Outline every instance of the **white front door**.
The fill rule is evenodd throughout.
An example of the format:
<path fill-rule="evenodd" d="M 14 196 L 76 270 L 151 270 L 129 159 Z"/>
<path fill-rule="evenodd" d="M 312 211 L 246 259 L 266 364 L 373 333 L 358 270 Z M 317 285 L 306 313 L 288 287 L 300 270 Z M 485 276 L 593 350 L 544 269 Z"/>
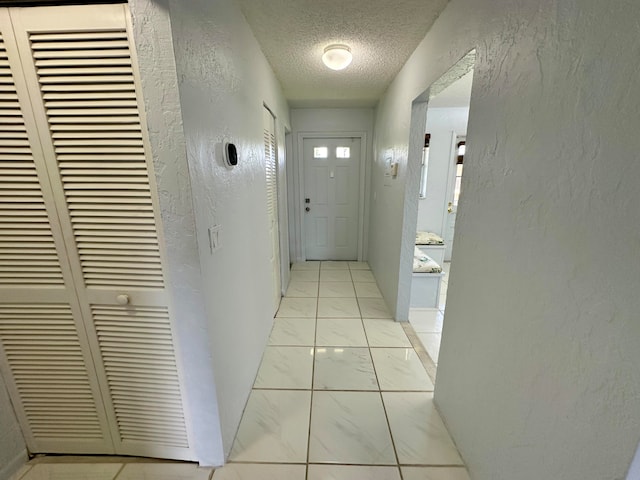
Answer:
<path fill-rule="evenodd" d="M 304 159 L 304 194 L 303 201 L 304 217 L 305 255 L 307 260 L 356 260 L 358 253 L 359 174 L 361 138 L 306 138 L 303 143 Z"/>

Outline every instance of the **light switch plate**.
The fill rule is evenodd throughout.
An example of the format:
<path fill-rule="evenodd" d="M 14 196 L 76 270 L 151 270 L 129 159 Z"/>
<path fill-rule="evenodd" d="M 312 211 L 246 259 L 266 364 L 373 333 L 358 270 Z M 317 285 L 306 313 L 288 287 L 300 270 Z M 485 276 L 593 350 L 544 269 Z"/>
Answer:
<path fill-rule="evenodd" d="M 221 229 L 221 225 L 216 225 L 209 227 L 208 232 L 210 251 L 211 255 L 220 248 L 220 244 L 221 238 L 220 233 Z"/>

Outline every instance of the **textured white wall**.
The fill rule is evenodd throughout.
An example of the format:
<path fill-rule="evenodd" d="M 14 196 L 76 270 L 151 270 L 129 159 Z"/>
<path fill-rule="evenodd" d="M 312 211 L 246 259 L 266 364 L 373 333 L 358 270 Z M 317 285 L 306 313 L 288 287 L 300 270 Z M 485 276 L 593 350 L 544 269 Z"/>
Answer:
<path fill-rule="evenodd" d="M 273 319 L 272 274 L 269 261 L 270 241 L 266 203 L 266 186 L 262 116 L 263 102 L 275 113 L 279 140 L 283 138 L 284 127 L 289 125 L 288 107 L 275 77 L 234 0 L 209 0 L 174 1 L 170 3 L 171 21 L 196 225 L 196 230 L 209 322 L 210 339 L 225 455 L 229 452 L 271 328 Z M 239 163 L 232 171 L 224 167 L 218 146 L 226 138 L 238 147 Z M 221 224 L 219 250 L 211 254 L 209 248 L 208 227 Z"/>
<path fill-rule="evenodd" d="M 179 95 L 171 31 L 168 0 L 131 0 L 129 4 L 132 18 L 133 30 L 142 82 L 142 87 L 162 218 L 162 232 L 167 255 L 165 269 L 172 306 L 173 323 L 176 330 L 176 345 L 186 389 L 185 405 L 192 442 L 198 459 L 203 465 L 221 465 L 224 459 L 209 338 L 209 323 L 205 305 L 205 295 L 196 237 L 196 228 Z"/>
<path fill-rule="evenodd" d="M 469 149 L 456 228 L 456 261 L 452 267 L 435 398 L 475 480 L 527 480 L 532 479 L 595 480 L 624 479 L 640 438 L 640 296 L 640 208 L 640 161 L 638 73 L 640 3 L 559 0 L 495 2 L 491 0 L 452 0 L 387 92 L 378 109 L 372 188 L 378 199 L 372 203 L 369 259 L 385 297 L 393 306 L 399 283 L 410 280 L 395 273 L 401 249 L 411 248 L 412 239 L 401 240 L 404 189 L 411 102 L 470 49 L 478 49 L 467 139 Z M 394 187 L 383 187 L 383 159 L 389 150 L 401 161 L 400 176 Z"/>
<path fill-rule="evenodd" d="M 303 238 L 300 217 L 300 210 L 303 204 L 303 200 L 300 196 L 300 187 L 299 174 L 303 159 L 299 158 L 300 134 L 307 133 L 327 133 L 356 132 L 366 134 L 365 142 L 362 146 L 365 152 L 365 223 L 365 233 L 368 229 L 368 208 L 370 168 L 372 154 L 374 110 L 370 108 L 309 108 L 307 109 L 291 109 L 291 115 L 293 155 L 289 155 L 294 159 L 289 166 L 290 187 L 289 194 L 289 223 L 292 227 L 292 234 L 291 257 L 297 261 L 302 259 Z M 367 246 L 367 239 L 365 234 L 363 250 L 366 258 Z"/>
<path fill-rule="evenodd" d="M 417 229 L 434 232 L 443 235 L 442 226 L 446 209 L 447 197 L 446 199 L 449 170 L 452 158 L 450 154 L 451 142 L 451 130 L 458 135 L 466 135 L 468 114 L 469 108 L 428 108 L 427 113 L 426 132 L 431 133 L 427 183 L 427 197 L 419 200 Z"/>
<path fill-rule="evenodd" d="M 0 480 L 8 480 L 21 466 L 27 462 L 27 455 L 26 444 L 20 429 L 2 378 L 0 376 Z"/>

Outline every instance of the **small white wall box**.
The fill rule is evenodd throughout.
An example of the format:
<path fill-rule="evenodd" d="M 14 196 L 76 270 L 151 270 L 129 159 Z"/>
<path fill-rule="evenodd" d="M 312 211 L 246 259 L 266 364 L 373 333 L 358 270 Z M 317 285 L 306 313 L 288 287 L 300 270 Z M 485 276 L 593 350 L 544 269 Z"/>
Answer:
<path fill-rule="evenodd" d="M 238 155 L 236 146 L 232 143 L 224 142 L 223 147 L 223 158 L 226 167 L 231 169 L 235 167 L 238 163 Z"/>

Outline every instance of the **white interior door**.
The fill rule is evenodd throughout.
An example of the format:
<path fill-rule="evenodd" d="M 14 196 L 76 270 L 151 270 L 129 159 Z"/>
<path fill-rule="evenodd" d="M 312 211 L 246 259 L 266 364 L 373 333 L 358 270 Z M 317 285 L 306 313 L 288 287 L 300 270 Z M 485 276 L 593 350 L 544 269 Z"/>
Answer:
<path fill-rule="evenodd" d="M 75 436 L 80 442 L 86 437 L 104 441 L 103 449 L 91 447 L 92 452 L 189 459 L 194 457 L 188 437 L 183 405 L 183 393 L 175 352 L 157 228 L 159 220 L 144 121 L 134 54 L 128 38 L 128 13 L 126 5 L 8 9 L 20 61 L 11 59 L 12 68 L 26 88 L 19 104 L 33 116 L 35 127 L 30 130 L 29 139 L 43 155 L 38 174 L 46 205 L 49 190 L 52 205 L 49 214 L 52 233 L 61 232 L 56 241 L 70 273 L 65 278 L 65 296 L 69 297 L 70 310 L 48 289 L 32 294 L 48 305 L 25 314 L 5 304 L 0 320 L 3 326 L 17 325 L 22 316 L 33 320 L 33 328 L 43 343 L 36 348 L 23 343 L 17 351 L 25 358 L 16 364 L 6 350 L 15 334 L 2 337 L 7 368 L 17 409 L 23 411 L 22 428 L 37 442 L 28 444 L 33 452 L 81 453 L 87 450 L 56 440 L 74 438 L 70 424 L 86 434 Z M 46 431 L 46 442 L 38 440 L 41 430 L 28 413 L 32 401 L 22 393 L 19 375 L 27 364 L 59 376 L 70 384 L 44 390 L 36 377 L 24 380 L 26 391 L 40 392 L 47 407 L 37 416 L 59 428 Z M 97 431 L 104 417 L 108 426 L 107 433 Z M 48 350 L 56 351 L 59 358 L 42 354 Z M 91 358 L 80 363 L 81 355 L 88 351 Z M 64 347 L 74 340 L 80 346 Z M 58 274 L 52 265 L 51 278 Z M 61 410 L 66 416 L 52 415 Z"/>
<path fill-rule="evenodd" d="M 275 120 L 271 112 L 265 106 L 263 109 L 263 125 L 265 156 L 265 165 L 267 189 L 267 203 L 269 227 L 271 246 L 270 253 L 270 257 L 273 279 L 273 296 L 274 302 L 273 315 L 277 312 L 280 301 L 282 288 L 281 284 L 280 263 L 280 248 L 278 206 L 277 169 L 277 154 L 275 130 Z"/>
<path fill-rule="evenodd" d="M 463 168 L 463 162 L 458 160 L 458 143 L 465 137 L 456 137 L 452 131 L 452 140 L 454 143 L 451 150 L 453 153 L 450 163 L 447 188 L 447 203 L 443 228 L 443 236 L 445 244 L 445 261 L 451 261 L 458 204 L 461 191 L 461 183 Z"/>
<path fill-rule="evenodd" d="M 358 228 L 360 160 L 360 138 L 306 138 L 303 143 L 304 165 L 304 194 L 303 198 L 305 242 L 305 255 L 307 260 L 356 260 L 358 252 Z"/>

